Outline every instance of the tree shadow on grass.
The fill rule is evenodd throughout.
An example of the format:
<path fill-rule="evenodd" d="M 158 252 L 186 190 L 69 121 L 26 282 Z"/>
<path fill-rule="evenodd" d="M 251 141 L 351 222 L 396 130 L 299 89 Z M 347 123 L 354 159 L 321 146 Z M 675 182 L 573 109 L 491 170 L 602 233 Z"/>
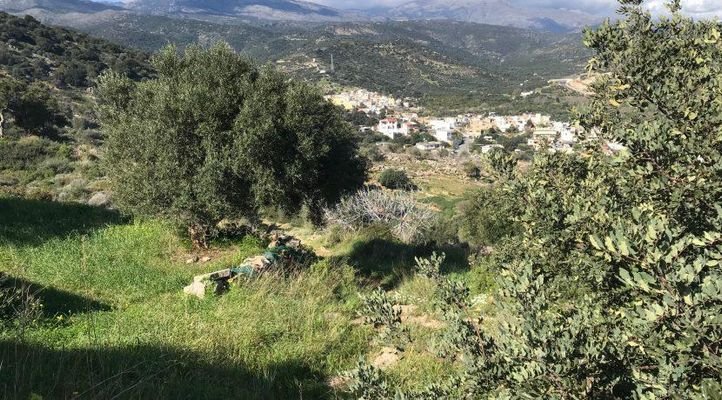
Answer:
<path fill-rule="evenodd" d="M 88 234 L 95 230 L 111 225 L 127 223 L 128 219 L 121 216 L 118 212 L 102 208 L 72 203 L 63 203 L 48 201 L 32 200 L 10 197 L 0 197 L 0 244 L 5 243 L 22 246 L 29 246 L 38 245 L 49 239 L 60 237 L 65 237 L 72 234 Z"/>
<path fill-rule="evenodd" d="M 34 393 L 45 399 L 243 399 L 324 399 L 333 397 L 331 389 L 326 385 L 324 376 L 302 361 L 289 362 L 254 371 L 245 366 L 219 357 L 211 361 L 198 354 L 173 349 L 139 345 L 117 348 L 103 348 L 62 350 L 16 341 L 0 341 L 0 399 L 28 399 Z"/>
<path fill-rule="evenodd" d="M 392 288 L 398 285 L 404 277 L 414 273 L 416 264 L 415 259 L 429 257 L 434 253 L 447 255 L 441 271 L 447 273 L 468 270 L 468 259 L 469 251 L 467 247 L 458 245 L 444 245 L 440 246 L 435 244 L 415 245 L 406 244 L 392 239 L 382 238 L 372 238 L 372 239 L 355 242 L 349 254 L 343 259 L 356 269 L 362 277 L 370 282 L 378 284 L 388 289 Z"/>
<path fill-rule="evenodd" d="M 30 282 L 20 278 L 9 277 L 0 272 L 0 290 L 8 290 L 18 293 L 26 293 L 30 295 L 35 299 L 39 300 L 43 307 L 43 313 L 45 317 L 53 317 L 61 315 L 68 316 L 74 314 L 98 311 L 107 311 L 112 310 L 110 306 L 92 299 L 74 294 L 66 291 Z"/>

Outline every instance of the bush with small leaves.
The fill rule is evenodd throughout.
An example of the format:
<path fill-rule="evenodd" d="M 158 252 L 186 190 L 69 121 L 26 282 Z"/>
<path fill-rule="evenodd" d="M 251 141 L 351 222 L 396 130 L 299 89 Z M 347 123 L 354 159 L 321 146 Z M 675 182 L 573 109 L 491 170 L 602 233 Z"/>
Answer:
<path fill-rule="evenodd" d="M 121 210 L 138 215 L 164 217 L 188 229 L 193 245 L 205 247 L 217 224 L 224 219 L 258 220 L 260 209 L 276 207 L 290 215 L 297 215 L 305 205 L 314 223 L 320 222 L 323 204 L 336 203 L 342 196 L 360 189 L 366 178 L 366 161 L 359 156 L 354 131 L 342 118 L 339 109 L 324 99 L 320 93 L 302 82 L 288 80 L 286 76 L 270 68 L 259 68 L 223 44 L 207 49 L 192 45 L 181 54 L 171 46 L 153 57 L 157 77 L 137 83 L 116 73 L 105 73 L 99 80 L 100 119 L 106 136 L 106 163 L 114 192 L 114 202 Z"/>
<path fill-rule="evenodd" d="M 435 272 L 434 263 L 421 263 L 422 272 L 439 282 L 438 296 L 449 328 L 443 338 L 449 353 L 462 353 L 466 369 L 457 379 L 461 398 L 644 399 L 721 399 L 722 353 L 722 171 L 720 160 L 722 152 L 722 26 L 718 21 L 694 20 L 680 14 L 680 1 L 669 1 L 670 16 L 654 17 L 644 9 L 645 0 L 621 0 L 622 19 L 585 32 L 585 43 L 597 52 L 589 68 L 599 75 L 590 104 L 578 114 L 587 131 L 595 131 L 582 154 L 539 153 L 523 174 L 506 154 L 496 154 L 489 160 L 499 179 L 500 195 L 517 210 L 512 219 L 519 229 L 513 241 L 500 241 L 491 257 L 499 269 L 494 296 L 495 312 L 506 317 L 484 323 L 476 321 L 462 301 L 464 290 Z M 621 143 L 625 149 L 617 154 L 604 154 L 598 140 Z M 440 385 L 451 387 L 453 379 Z"/>
<path fill-rule="evenodd" d="M 401 315 L 401 309 L 397 303 L 381 288 L 377 288 L 369 294 L 361 296 L 362 304 L 362 308 L 360 312 L 367 324 L 371 324 L 376 328 L 381 329 L 380 339 L 385 340 L 393 340 L 395 345 L 400 345 L 399 341 L 406 342 L 409 340 L 409 333 L 407 329 L 402 326 Z"/>
<path fill-rule="evenodd" d="M 416 187 L 408 176 L 405 171 L 393 169 L 386 169 L 379 175 L 379 183 L 386 188 L 391 189 L 412 190 Z"/>
<path fill-rule="evenodd" d="M 508 199 L 504 190 L 495 185 L 470 192 L 460 204 L 457 213 L 459 220 L 459 234 L 460 238 L 474 247 L 479 248 L 483 246 L 492 246 L 504 239 L 512 236 L 520 230 L 514 218 L 521 213 L 517 203 Z"/>
<path fill-rule="evenodd" d="M 471 162 L 468 162 L 463 165 L 464 174 L 469 178 L 477 180 L 481 178 L 481 169 L 475 164 Z"/>

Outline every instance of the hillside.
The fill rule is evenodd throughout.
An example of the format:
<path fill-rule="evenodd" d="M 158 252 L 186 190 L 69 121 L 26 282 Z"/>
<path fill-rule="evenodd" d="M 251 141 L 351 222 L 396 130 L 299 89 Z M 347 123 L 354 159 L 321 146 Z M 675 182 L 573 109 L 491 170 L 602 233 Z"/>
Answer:
<path fill-rule="evenodd" d="M 291 0 L 133 0 L 125 3 L 126 8 L 140 14 L 166 15 L 171 16 L 204 19 L 219 17 L 250 19 L 316 21 L 338 21 L 352 18 L 352 14 L 310 2 Z"/>
<path fill-rule="evenodd" d="M 191 43 L 206 45 L 223 40 L 235 49 L 261 63 L 272 63 L 295 76 L 312 81 L 327 80 L 336 84 L 361 87 L 398 96 L 437 100 L 441 97 L 444 103 L 455 103 L 454 109 L 492 107 L 507 103 L 519 93 L 545 86 L 548 80 L 564 78 L 582 71 L 589 54 L 582 44 L 578 33 L 554 33 L 470 22 L 455 22 L 451 16 L 438 15 L 439 20 L 367 22 L 279 22 L 240 18 L 236 15 L 256 3 L 252 1 L 221 1 L 211 2 L 158 0 L 128 3 L 129 10 L 104 9 L 97 12 L 55 12 L 37 7 L 24 11 L 53 24 L 71 27 L 114 42 L 153 52 L 170 43 L 183 47 Z M 330 17 L 336 11 L 306 3 L 274 0 L 266 3 L 286 12 L 302 13 L 321 13 Z M 80 4 L 75 0 L 56 0 L 69 4 Z M 28 7 L 42 0 L 26 0 Z M 333 74 L 330 63 L 332 55 L 335 62 Z M 400 8 L 410 9 L 413 3 Z M 500 15 L 501 8 L 493 14 Z"/>
<path fill-rule="evenodd" d="M 0 0 L 0 10 L 8 12 L 21 12 L 30 13 L 41 10 L 54 13 L 92 13 L 109 10 L 121 10 L 122 8 L 118 6 L 86 0 Z"/>
<path fill-rule="evenodd" d="M 547 80 L 564 77 L 582 71 L 589 55 L 577 34 L 540 33 L 516 28 L 448 21 L 441 23 L 437 21 L 351 23 L 309 25 L 276 23 L 223 25 L 191 20 L 180 21 L 162 17 L 149 17 L 126 14 L 113 20 L 82 24 L 79 28 L 94 35 L 147 50 L 156 50 L 169 42 L 182 46 L 196 42 L 207 44 L 220 40 L 226 41 L 237 50 L 261 62 L 275 63 L 282 69 L 309 80 L 327 79 L 345 85 L 357 86 L 401 96 L 476 95 L 481 100 L 545 85 Z M 322 70 L 330 71 L 332 54 L 335 62 L 335 74 L 321 75 Z"/>
<path fill-rule="evenodd" d="M 365 21 L 442 20 L 490 24 L 553 32 L 578 32 L 585 26 L 600 22 L 600 18 L 582 12 L 556 8 L 513 5 L 506 0 L 416 0 L 398 5 L 381 6 L 368 10 L 342 10 L 303 0 L 129 0 L 113 3 L 105 2 L 101 4 L 82 0 L 0 0 L 0 10 L 21 13 L 29 13 L 39 17 L 54 19 L 66 14 L 74 14 L 76 18 L 107 18 L 107 13 L 120 14 L 127 11 L 140 15 L 159 15 L 182 19 L 192 19 L 213 22 L 238 23 L 258 21 L 338 22 Z M 365 8 L 359 4 L 358 9 Z"/>
<path fill-rule="evenodd" d="M 4 137 L 0 142 L 0 192 L 22 194 L 43 198 L 61 198 L 67 200 L 87 199 L 102 188 L 102 174 L 96 161 L 99 155 L 97 148 L 102 139 L 95 116 L 94 106 L 95 100 L 88 88 L 94 86 L 94 79 L 105 70 L 113 69 L 138 80 L 151 74 L 147 61 L 147 54 L 66 29 L 49 27 L 29 17 L 19 18 L 0 12 L 0 110 L 4 118 L 2 133 Z"/>
<path fill-rule="evenodd" d="M 148 55 L 118 45 L 67 29 L 49 27 L 32 18 L 19 18 L 0 12 L 0 68 L 18 79 L 51 81 L 59 87 L 69 86 L 86 87 L 90 85 L 90 81 L 108 67 L 128 74 L 136 79 L 147 73 L 145 63 Z"/>

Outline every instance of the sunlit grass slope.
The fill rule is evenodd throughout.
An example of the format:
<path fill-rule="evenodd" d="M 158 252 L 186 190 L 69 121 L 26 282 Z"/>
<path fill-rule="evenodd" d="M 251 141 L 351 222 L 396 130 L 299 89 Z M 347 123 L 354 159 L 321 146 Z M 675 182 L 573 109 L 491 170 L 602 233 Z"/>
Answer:
<path fill-rule="evenodd" d="M 0 268 L 12 281 L 30 284 L 44 305 L 43 317 L 29 325 L 5 324 L 0 331 L 0 398 L 28 398 L 33 393 L 46 398 L 196 398 L 335 398 L 338 394 L 326 383 L 333 376 L 351 367 L 360 354 L 365 354 L 371 330 L 350 323 L 357 297 L 352 269 L 321 263 L 295 277 L 269 276 L 242 284 L 226 295 L 200 300 L 184 296 L 180 290 L 196 274 L 262 251 L 260 243 L 248 238 L 222 249 L 214 264 L 185 264 L 182 256 L 187 250 L 169 226 L 158 222 L 129 222 L 113 212 L 77 205 L 0 198 Z"/>

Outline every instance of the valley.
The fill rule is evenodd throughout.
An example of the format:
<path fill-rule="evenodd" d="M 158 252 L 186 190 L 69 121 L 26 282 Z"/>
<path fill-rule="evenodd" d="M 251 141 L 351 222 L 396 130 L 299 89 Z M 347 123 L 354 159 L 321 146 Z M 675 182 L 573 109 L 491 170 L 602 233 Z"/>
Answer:
<path fill-rule="evenodd" d="M 551 399 L 722 399 L 722 139 L 722 22 L 691 16 L 715 12 L 707 1 L 690 16 L 688 6 L 672 1 L 660 15 L 654 1 L 621 1 L 617 17 L 601 22 L 611 11 L 588 2 L 525 0 L 423 0 L 369 3 L 359 10 L 351 2 L 283 0 L 0 0 L 0 399 L 358 399 L 362 400 Z"/>

